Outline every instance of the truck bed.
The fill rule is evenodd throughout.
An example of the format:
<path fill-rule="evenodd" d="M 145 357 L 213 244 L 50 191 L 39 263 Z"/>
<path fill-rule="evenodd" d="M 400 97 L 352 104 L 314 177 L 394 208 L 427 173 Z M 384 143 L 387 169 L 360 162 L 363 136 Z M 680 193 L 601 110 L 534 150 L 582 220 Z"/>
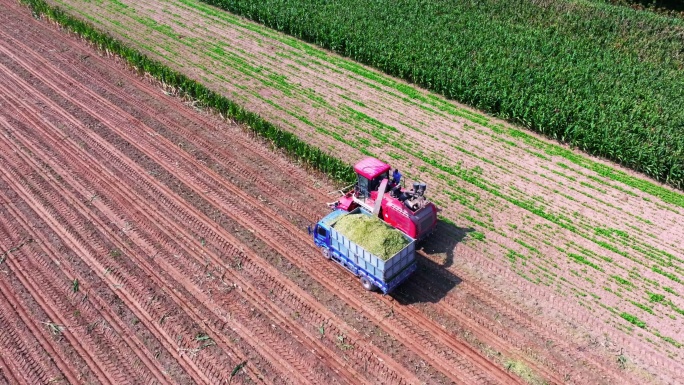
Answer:
<path fill-rule="evenodd" d="M 338 209 L 322 219 L 318 224 L 330 231 L 331 250 L 335 257 L 343 260 L 341 264 L 357 275 L 364 274 L 371 278 L 374 284 L 384 292 L 390 291 L 415 270 L 415 240 L 398 230 L 394 229 L 404 237 L 409 242 L 406 246 L 387 260 L 383 260 L 369 252 L 359 245 L 353 242 L 335 229 L 334 224 L 341 216 L 358 214 L 371 215 L 368 211 L 358 208 L 349 213 Z"/>

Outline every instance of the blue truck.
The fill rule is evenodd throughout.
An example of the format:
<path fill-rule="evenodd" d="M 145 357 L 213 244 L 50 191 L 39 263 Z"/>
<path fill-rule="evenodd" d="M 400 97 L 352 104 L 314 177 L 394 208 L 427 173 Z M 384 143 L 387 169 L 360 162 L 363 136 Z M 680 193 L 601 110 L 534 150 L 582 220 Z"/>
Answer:
<path fill-rule="evenodd" d="M 369 252 L 340 233 L 335 229 L 334 224 L 342 215 L 373 215 L 360 207 L 352 211 L 335 210 L 320 220 L 313 228 L 309 226 L 308 230 L 316 246 L 320 247 L 324 257 L 338 263 L 359 278 L 364 289 L 372 291 L 377 289 L 386 294 L 392 291 L 418 269 L 415 254 L 415 240 L 402 232 L 394 229 L 407 239 L 408 243 L 405 247 L 395 254 L 384 260 Z"/>

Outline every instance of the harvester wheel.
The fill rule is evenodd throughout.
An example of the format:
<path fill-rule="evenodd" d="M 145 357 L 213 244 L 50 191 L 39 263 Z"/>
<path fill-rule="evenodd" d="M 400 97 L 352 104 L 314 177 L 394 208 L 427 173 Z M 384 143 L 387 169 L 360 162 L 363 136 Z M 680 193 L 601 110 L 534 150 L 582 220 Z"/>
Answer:
<path fill-rule="evenodd" d="M 322 253 L 325 259 L 329 260 L 331 259 L 331 255 L 330 250 L 324 247 L 320 250 L 322 250 Z"/>
<path fill-rule="evenodd" d="M 375 288 L 375 286 L 367 277 L 363 276 L 360 279 L 362 285 L 365 290 L 369 291 L 373 291 Z"/>

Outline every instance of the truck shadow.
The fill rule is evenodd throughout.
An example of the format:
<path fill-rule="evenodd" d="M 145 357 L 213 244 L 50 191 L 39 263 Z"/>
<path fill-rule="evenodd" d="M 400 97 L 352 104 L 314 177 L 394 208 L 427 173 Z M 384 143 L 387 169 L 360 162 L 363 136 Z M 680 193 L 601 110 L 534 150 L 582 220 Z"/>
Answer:
<path fill-rule="evenodd" d="M 437 226 L 435 233 L 429 238 L 418 245 L 418 248 L 432 260 L 444 268 L 448 268 L 453 264 L 454 254 L 454 250 L 457 244 L 463 241 L 468 233 L 475 231 L 473 228 L 462 228 L 450 223 L 439 220 Z"/>
<path fill-rule="evenodd" d="M 469 232 L 476 231 L 472 228 L 462 228 L 440 220 L 435 233 L 429 238 L 418 245 L 419 252 L 417 253 L 418 271 L 394 291 L 391 295 L 396 301 L 403 305 L 418 303 L 436 303 L 446 296 L 448 292 L 462 282 L 461 278 L 451 272 L 448 268 L 453 265 L 455 248 L 458 243 L 463 241 Z"/>

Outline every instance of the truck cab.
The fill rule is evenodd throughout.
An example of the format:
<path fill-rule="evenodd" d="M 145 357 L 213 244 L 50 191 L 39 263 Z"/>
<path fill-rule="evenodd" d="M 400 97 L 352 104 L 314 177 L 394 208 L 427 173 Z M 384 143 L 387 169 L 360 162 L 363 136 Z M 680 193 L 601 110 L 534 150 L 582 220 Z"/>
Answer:
<path fill-rule="evenodd" d="M 316 246 L 321 247 L 330 245 L 330 233 L 329 229 L 322 225 L 316 224 L 311 232 L 313 234 L 314 242 Z M 323 250 L 323 254 L 326 259 L 331 259 L 331 255 L 328 246 Z"/>

